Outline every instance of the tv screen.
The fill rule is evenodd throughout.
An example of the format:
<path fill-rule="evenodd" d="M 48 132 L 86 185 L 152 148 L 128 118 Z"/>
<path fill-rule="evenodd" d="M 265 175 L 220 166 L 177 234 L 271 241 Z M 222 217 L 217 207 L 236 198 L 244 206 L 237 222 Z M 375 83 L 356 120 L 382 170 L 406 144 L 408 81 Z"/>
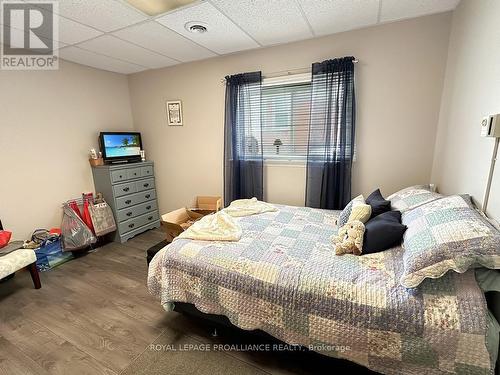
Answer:
<path fill-rule="evenodd" d="M 136 160 L 140 160 L 140 151 L 142 147 L 141 137 L 140 133 L 128 132 L 130 133 L 120 132 L 112 132 L 106 133 L 102 132 L 100 136 L 101 150 L 105 161 L 111 161 L 115 160 L 119 161 Z"/>

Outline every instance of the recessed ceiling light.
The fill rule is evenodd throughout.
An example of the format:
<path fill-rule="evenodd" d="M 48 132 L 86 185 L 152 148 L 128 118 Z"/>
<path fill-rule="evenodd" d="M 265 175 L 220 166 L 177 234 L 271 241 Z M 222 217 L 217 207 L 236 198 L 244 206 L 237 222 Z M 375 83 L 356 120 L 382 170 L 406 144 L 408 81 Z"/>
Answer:
<path fill-rule="evenodd" d="M 201 34 L 208 32 L 208 25 L 207 25 L 204 23 L 200 22 L 196 22 L 192 21 L 194 22 L 189 22 L 185 24 L 185 29 L 190 32 L 194 33 Z"/>
<path fill-rule="evenodd" d="M 153 16 L 159 15 L 186 5 L 193 3 L 198 0 L 126 0 L 130 5 L 148 15 Z"/>

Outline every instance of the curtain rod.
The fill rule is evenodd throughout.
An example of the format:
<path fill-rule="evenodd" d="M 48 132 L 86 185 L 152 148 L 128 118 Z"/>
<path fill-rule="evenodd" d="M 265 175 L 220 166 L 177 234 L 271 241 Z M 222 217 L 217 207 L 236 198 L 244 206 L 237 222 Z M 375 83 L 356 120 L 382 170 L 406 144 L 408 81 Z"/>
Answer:
<path fill-rule="evenodd" d="M 290 75 L 303 73 L 307 73 L 311 71 L 311 67 L 309 66 L 310 67 L 299 68 L 286 70 L 282 71 L 278 71 L 265 73 L 262 74 L 263 78 L 272 78 L 280 76 Z M 353 64 L 359 63 L 357 59 L 352 60 Z M 225 78 L 224 78 L 220 81 L 225 84 Z"/>

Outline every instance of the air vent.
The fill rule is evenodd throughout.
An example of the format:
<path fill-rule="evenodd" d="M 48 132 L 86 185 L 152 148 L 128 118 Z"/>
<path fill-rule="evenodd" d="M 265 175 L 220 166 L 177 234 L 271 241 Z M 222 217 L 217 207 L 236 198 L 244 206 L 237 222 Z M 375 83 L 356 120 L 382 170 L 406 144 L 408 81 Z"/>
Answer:
<path fill-rule="evenodd" d="M 208 32 L 208 29 L 206 24 L 199 22 L 189 22 L 185 24 L 185 29 L 190 32 L 192 33 L 201 34 Z"/>

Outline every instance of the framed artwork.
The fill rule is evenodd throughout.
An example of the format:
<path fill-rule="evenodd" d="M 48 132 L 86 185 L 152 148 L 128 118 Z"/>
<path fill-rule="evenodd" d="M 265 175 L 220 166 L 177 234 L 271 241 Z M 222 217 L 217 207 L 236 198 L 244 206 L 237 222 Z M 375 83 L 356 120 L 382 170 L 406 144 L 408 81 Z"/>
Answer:
<path fill-rule="evenodd" d="M 171 126 L 182 126 L 183 124 L 182 108 L 182 104 L 180 100 L 176 100 L 174 101 L 167 101 L 166 106 L 167 117 L 168 125 Z"/>

